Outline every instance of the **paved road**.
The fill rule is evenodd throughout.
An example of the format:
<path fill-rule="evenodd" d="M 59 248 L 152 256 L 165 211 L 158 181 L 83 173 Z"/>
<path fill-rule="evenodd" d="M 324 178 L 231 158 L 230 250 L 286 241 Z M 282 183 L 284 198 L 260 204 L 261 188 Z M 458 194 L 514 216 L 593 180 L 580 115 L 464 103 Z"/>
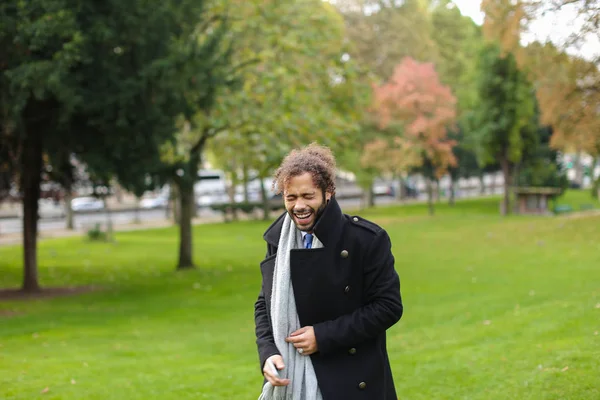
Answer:
<path fill-rule="evenodd" d="M 107 219 L 106 213 L 102 212 L 100 213 L 79 213 L 74 215 L 74 224 L 76 230 L 84 230 L 92 227 L 97 223 L 105 223 Z M 19 218 L 10 218 L 6 219 L 0 219 L 0 235 L 5 234 L 13 234 L 22 232 L 22 220 Z M 45 231 L 60 230 L 65 229 L 66 223 L 65 218 L 41 218 L 39 222 L 38 228 L 41 232 Z M 139 210 L 139 219 L 146 222 L 166 220 L 166 211 L 163 209 L 154 209 L 152 210 Z M 135 212 L 131 211 L 112 211 L 112 221 L 114 225 L 131 224 L 135 219 Z M 339 201 L 343 208 L 358 208 L 360 204 L 360 199 L 344 199 Z M 208 209 L 201 209 L 199 212 L 199 218 L 207 217 L 207 218 L 219 216 L 219 213 Z M 377 197 L 377 204 L 388 204 L 395 200 L 391 197 Z"/>
<path fill-rule="evenodd" d="M 98 213 L 77 213 L 74 217 L 75 230 L 86 230 L 94 226 L 95 223 L 102 223 L 106 222 L 107 218 L 105 211 Z M 0 219 L 0 236 L 4 234 L 14 234 L 22 232 L 22 222 L 20 218 L 8 218 L 4 219 Z M 144 222 L 151 222 L 164 221 L 166 218 L 166 209 L 156 209 L 152 210 L 139 210 L 139 219 Z M 38 228 L 41 232 L 45 231 L 60 230 L 65 229 L 66 221 L 62 218 L 56 218 L 48 219 L 42 218 L 39 222 Z M 112 220 L 114 225 L 132 224 L 135 220 L 135 211 L 112 211 Z M 357 209 L 360 205 L 360 198 L 344 198 L 339 200 L 340 205 L 344 210 L 349 209 Z M 221 213 L 205 208 L 199 210 L 199 218 L 213 218 L 219 216 Z M 389 204 L 397 201 L 394 197 L 388 196 L 378 196 L 376 199 L 376 204 Z M 479 196 L 479 190 L 462 191 L 459 197 L 472 197 Z M 426 201 L 426 193 L 421 193 L 418 200 Z M 494 190 L 495 194 L 501 194 L 503 189 L 499 187 Z"/>

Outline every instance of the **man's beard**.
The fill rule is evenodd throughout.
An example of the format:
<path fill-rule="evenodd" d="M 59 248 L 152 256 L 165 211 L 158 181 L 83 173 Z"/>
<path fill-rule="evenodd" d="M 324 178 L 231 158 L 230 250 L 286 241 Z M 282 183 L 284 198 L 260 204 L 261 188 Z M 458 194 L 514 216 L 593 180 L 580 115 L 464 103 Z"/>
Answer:
<path fill-rule="evenodd" d="M 297 229 L 308 232 L 314 230 L 314 228 L 318 222 L 321 216 L 324 212 L 326 207 L 328 204 L 328 199 L 327 201 L 324 193 L 323 195 L 323 199 L 322 203 L 319 207 L 315 212 L 313 208 L 309 207 L 311 211 L 313 211 L 315 215 L 315 218 L 313 224 L 307 229 L 301 229 L 301 227 L 297 224 L 295 219 L 294 210 L 288 211 L 287 210 L 288 214 L 294 223 Z"/>

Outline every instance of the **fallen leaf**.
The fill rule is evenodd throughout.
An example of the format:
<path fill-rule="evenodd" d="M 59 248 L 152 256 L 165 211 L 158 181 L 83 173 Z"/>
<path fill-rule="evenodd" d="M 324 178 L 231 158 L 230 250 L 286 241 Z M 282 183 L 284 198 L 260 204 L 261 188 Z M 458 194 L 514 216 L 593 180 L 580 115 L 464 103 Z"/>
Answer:
<path fill-rule="evenodd" d="M 595 308 L 600 309 L 600 303 L 599 303 L 597 304 L 596 304 Z"/>
<path fill-rule="evenodd" d="M 35 340 L 36 339 L 39 337 L 39 334 L 37 333 L 33 333 L 32 336 Z"/>
<path fill-rule="evenodd" d="M 49 392 L 49 387 L 44 388 L 41 392 L 42 394 L 45 393 Z"/>
<path fill-rule="evenodd" d="M 530 290 L 529 294 L 530 296 L 534 296 L 535 295 L 535 291 L 534 290 Z"/>
<path fill-rule="evenodd" d="M 570 367 L 566 366 L 560 371 L 564 371 L 563 372 L 568 370 L 569 368 Z"/>
<path fill-rule="evenodd" d="M 599 333 L 600 332 L 596 331 L 595 330 L 594 335 L 598 335 Z"/>
<path fill-rule="evenodd" d="M 71 379 L 71 384 L 74 384 L 72 385 L 76 384 L 76 381 L 74 379 Z"/>
<path fill-rule="evenodd" d="M 486 325 L 490 325 L 491 323 L 491 321 L 490 320 L 487 320 L 483 321 L 483 324 Z"/>

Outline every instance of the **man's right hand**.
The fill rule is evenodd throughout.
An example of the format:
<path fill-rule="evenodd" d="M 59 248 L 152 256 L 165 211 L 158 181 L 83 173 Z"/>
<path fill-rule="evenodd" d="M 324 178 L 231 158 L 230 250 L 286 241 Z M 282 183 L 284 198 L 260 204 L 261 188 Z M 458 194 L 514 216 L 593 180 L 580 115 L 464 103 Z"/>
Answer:
<path fill-rule="evenodd" d="M 283 358 L 279 355 L 273 355 L 267 359 L 263 368 L 263 373 L 266 379 L 274 386 L 286 386 L 290 383 L 290 379 L 283 379 L 276 376 L 275 372 L 270 369 L 273 364 L 277 369 L 279 371 L 283 370 L 285 366 L 283 360 Z"/>

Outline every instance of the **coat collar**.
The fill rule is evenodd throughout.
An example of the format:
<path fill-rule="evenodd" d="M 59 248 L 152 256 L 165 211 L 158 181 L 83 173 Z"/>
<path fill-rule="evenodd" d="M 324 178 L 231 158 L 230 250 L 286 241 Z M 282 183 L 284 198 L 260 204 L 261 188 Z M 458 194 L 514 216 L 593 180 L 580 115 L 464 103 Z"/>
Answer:
<path fill-rule="evenodd" d="M 332 196 L 323 213 L 318 220 L 314 229 L 315 234 L 325 247 L 334 245 L 338 240 L 341 235 L 342 231 L 343 215 L 340 207 L 334 195 Z M 280 236 L 284 219 L 288 211 L 284 211 L 273 223 L 266 231 L 263 236 L 264 240 L 268 243 L 276 247 L 278 246 Z"/>

